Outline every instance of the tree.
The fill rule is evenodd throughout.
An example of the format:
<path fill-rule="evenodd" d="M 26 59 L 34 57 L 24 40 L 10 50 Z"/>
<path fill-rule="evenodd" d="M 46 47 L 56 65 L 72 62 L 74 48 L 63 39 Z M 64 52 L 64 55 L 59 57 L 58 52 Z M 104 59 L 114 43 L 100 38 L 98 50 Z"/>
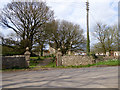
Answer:
<path fill-rule="evenodd" d="M 116 25 L 112 26 L 110 26 L 102 24 L 99 23 L 99 25 L 98 23 L 95 29 L 95 33 L 94 31 L 95 38 L 96 36 L 99 41 L 98 43 L 94 45 L 94 49 L 99 52 L 100 51 L 101 51 L 105 53 L 107 52 L 105 51 L 109 51 L 111 53 L 112 50 L 117 50 L 118 44 L 118 27 Z"/>
<path fill-rule="evenodd" d="M 2 41 L 4 36 L 0 31 L 0 45 L 2 45 Z"/>
<path fill-rule="evenodd" d="M 95 44 L 94 44 L 91 49 L 91 52 L 94 53 L 103 53 L 104 51 L 104 50 L 101 43 L 99 42 Z"/>
<path fill-rule="evenodd" d="M 26 46 L 29 47 L 31 51 L 31 48 L 32 50 L 34 36 L 39 32 L 40 32 L 41 29 L 45 24 L 54 19 L 54 14 L 52 10 L 48 7 L 48 5 L 47 7 L 45 2 L 10 2 L 12 3 L 8 3 L 6 7 L 4 7 L 0 14 L 0 25 L 3 25 L 1 26 L 9 28 L 15 31 L 17 35 L 19 35 L 21 38 L 21 44 L 25 43 L 24 44 L 26 45 L 24 48 L 23 46 L 24 50 L 26 47 Z"/>
<path fill-rule="evenodd" d="M 2 46 L 6 46 L 10 47 L 19 45 L 19 41 L 15 40 L 16 39 L 17 39 L 16 35 L 13 33 L 11 33 L 8 35 L 7 36 L 5 39 L 4 35 L 2 35 L 0 36 L 2 40 Z"/>
<path fill-rule="evenodd" d="M 38 51 L 42 53 L 40 53 L 41 55 L 42 56 L 43 56 L 43 52 L 45 47 L 48 43 L 48 38 L 49 38 L 46 31 L 44 27 L 40 29 L 42 30 L 38 33 L 36 35 L 34 39 L 35 41 L 33 42 L 35 42 L 37 46 L 35 47 L 39 49 Z"/>
<path fill-rule="evenodd" d="M 97 24 L 94 31 L 94 36 L 98 39 L 102 46 L 104 54 L 106 54 L 105 40 L 106 38 L 106 31 L 109 29 L 107 25 L 101 23 L 97 23 Z"/>
<path fill-rule="evenodd" d="M 1 45 L 2 47 L 2 55 L 6 55 L 4 56 L 9 55 L 22 54 L 23 54 L 22 51 L 19 46 L 19 41 L 16 40 L 17 36 L 16 38 L 16 35 L 13 33 L 10 34 L 6 36 L 8 37 L 3 37 L 5 36 L 1 34 L 0 37 L 2 41 Z"/>
<path fill-rule="evenodd" d="M 51 46 L 53 43 L 55 47 L 54 47 L 57 51 L 59 48 L 62 53 L 62 55 L 66 54 L 70 49 L 72 51 L 81 50 L 85 48 L 85 43 L 86 45 L 85 41 L 86 41 L 84 36 L 83 35 L 83 31 L 80 27 L 79 25 L 71 23 L 72 22 L 68 22 L 64 20 L 60 21 L 58 20 L 56 21 L 52 21 L 54 22 L 47 24 L 49 25 L 47 26 L 51 28 L 48 28 L 47 29 L 49 33 L 48 34 Z"/>
<path fill-rule="evenodd" d="M 119 42 L 119 32 L 118 27 L 119 26 L 115 25 L 113 27 L 114 32 L 112 33 L 114 34 L 113 39 L 113 50 L 116 50 L 117 52 L 119 45 L 120 47 Z"/>
<path fill-rule="evenodd" d="M 117 41 L 117 37 L 118 39 L 117 35 L 118 33 L 117 32 L 118 30 L 116 26 L 115 26 L 110 27 L 109 25 L 109 28 L 106 32 L 106 38 L 105 43 L 107 51 L 112 52 L 110 51 L 115 50 L 114 45 L 117 45 L 118 47 L 117 42 L 114 41 Z"/>

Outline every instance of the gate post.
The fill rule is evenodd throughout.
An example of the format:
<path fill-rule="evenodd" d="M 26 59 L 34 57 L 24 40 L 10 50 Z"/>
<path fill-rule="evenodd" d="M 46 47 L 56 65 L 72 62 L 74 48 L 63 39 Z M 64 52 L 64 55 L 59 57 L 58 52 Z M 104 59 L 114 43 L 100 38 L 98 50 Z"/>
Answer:
<path fill-rule="evenodd" d="M 25 54 L 24 52 L 25 59 L 27 62 L 28 67 L 29 67 L 30 59 L 30 55 L 31 53 L 29 51 L 29 47 L 27 47 L 26 50 Z"/>
<path fill-rule="evenodd" d="M 57 52 L 56 56 L 57 60 L 57 66 L 61 66 L 62 64 L 62 53 L 61 52 Z"/>

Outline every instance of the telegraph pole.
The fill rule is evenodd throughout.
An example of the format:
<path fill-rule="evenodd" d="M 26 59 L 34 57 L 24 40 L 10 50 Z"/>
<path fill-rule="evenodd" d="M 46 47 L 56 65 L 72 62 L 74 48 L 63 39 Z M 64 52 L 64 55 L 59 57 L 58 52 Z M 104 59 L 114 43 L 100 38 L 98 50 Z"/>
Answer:
<path fill-rule="evenodd" d="M 87 0 L 86 4 L 87 16 L 87 55 L 90 55 L 90 45 L 89 32 L 89 1 Z"/>

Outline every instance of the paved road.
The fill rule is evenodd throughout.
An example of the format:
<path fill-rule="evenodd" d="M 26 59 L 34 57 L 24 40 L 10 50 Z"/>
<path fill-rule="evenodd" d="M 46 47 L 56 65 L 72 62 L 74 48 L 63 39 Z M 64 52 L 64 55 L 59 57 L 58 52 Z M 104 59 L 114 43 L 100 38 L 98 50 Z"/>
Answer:
<path fill-rule="evenodd" d="M 43 71 L 28 71 L 7 73 L 3 73 L 3 88 L 49 88 L 62 88 L 60 87 L 69 88 L 118 88 L 118 67 L 96 67 L 94 68 L 88 68 L 70 69 L 66 69 Z"/>

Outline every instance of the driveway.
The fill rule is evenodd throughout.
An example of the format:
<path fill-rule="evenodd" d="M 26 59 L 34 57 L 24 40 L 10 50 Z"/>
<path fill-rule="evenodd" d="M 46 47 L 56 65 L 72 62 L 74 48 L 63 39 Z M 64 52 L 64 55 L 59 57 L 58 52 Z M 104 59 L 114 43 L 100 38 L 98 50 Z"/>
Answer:
<path fill-rule="evenodd" d="M 36 71 L 30 71 L 14 72 L 4 73 L 2 74 L 3 88 L 64 88 L 62 87 L 67 88 L 118 88 L 118 67 L 96 67 L 92 68 L 88 68 L 70 69 L 58 69 L 54 70 Z"/>

